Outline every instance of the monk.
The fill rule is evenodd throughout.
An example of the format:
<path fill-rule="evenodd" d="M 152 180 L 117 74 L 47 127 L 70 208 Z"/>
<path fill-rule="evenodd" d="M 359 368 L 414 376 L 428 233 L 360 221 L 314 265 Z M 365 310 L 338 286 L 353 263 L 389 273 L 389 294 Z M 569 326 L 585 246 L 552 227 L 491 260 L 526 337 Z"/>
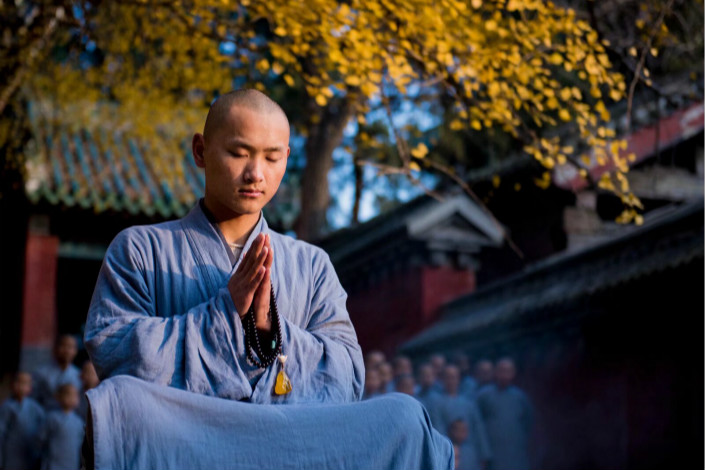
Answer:
<path fill-rule="evenodd" d="M 489 385 L 478 394 L 478 406 L 486 426 L 489 441 L 492 452 L 492 456 L 489 468 L 493 470 L 521 470 L 530 468 L 530 463 L 528 451 L 528 444 L 533 424 L 533 407 L 527 395 L 513 383 L 516 375 L 516 367 L 512 358 L 501 358 L 496 365 L 495 374 L 496 384 Z"/>
<path fill-rule="evenodd" d="M 0 405 L 0 469 L 25 469 L 38 468 L 40 462 L 41 450 L 39 443 L 39 437 L 45 421 L 45 412 L 39 404 L 29 396 L 32 389 L 32 377 L 28 372 L 19 371 L 14 376 L 11 388 L 11 396 Z"/>
<path fill-rule="evenodd" d="M 275 102 L 256 90 L 240 90 L 223 95 L 212 104 L 202 133 L 196 133 L 191 141 L 194 160 L 205 172 L 205 195 L 182 220 L 129 228 L 117 235 L 106 253 L 89 310 L 85 334 L 86 346 L 102 384 L 88 392 L 96 468 L 416 468 L 438 468 L 452 465 L 451 445 L 432 429 L 421 405 L 405 395 L 398 394 L 359 403 L 364 384 L 364 366 L 360 347 L 345 305 L 346 295 L 324 250 L 270 230 L 261 210 L 274 196 L 284 175 L 289 153 L 289 125 L 286 115 Z"/>

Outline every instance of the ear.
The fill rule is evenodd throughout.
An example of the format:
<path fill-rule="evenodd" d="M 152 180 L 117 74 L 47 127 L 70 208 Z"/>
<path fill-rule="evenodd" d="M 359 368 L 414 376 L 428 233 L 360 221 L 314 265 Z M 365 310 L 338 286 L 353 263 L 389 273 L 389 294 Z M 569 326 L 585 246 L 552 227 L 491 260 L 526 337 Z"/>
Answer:
<path fill-rule="evenodd" d="M 205 148 L 205 140 L 203 134 L 199 133 L 195 133 L 193 137 L 192 142 L 192 152 L 196 166 L 200 168 L 205 168 L 205 154 L 204 156 Z"/>
<path fill-rule="evenodd" d="M 290 154 L 290 148 L 288 145 L 287 149 L 286 158 L 287 156 L 287 159 Z"/>

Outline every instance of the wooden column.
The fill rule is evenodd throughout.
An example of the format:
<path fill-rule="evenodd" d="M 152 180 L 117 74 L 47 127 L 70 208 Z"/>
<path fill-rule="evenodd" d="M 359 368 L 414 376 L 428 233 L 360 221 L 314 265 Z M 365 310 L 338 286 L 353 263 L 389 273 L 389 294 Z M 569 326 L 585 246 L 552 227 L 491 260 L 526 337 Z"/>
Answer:
<path fill-rule="evenodd" d="M 51 357 L 51 349 L 57 333 L 56 326 L 56 278 L 59 242 L 58 237 L 50 235 L 48 231 L 48 225 L 45 220 L 31 220 L 26 244 L 22 318 L 21 348 L 20 367 L 24 370 L 31 370 Z"/>

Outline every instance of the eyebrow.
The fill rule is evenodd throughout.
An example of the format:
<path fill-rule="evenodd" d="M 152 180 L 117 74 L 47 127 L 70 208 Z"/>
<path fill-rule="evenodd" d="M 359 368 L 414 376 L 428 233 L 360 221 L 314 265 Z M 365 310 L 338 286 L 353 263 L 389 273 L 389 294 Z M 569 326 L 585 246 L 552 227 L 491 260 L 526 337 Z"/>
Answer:
<path fill-rule="evenodd" d="M 242 147 L 250 151 L 257 150 L 254 146 L 241 139 L 236 137 L 229 140 L 228 143 L 229 146 L 237 146 Z M 271 147 L 268 147 L 263 150 L 266 152 L 271 152 L 284 151 L 284 147 L 280 146 L 275 146 Z"/>

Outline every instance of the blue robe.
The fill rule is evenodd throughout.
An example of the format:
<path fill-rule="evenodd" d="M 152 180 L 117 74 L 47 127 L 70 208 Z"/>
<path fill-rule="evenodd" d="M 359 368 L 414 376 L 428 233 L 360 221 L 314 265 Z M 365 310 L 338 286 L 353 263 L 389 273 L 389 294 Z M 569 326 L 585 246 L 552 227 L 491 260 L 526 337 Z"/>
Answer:
<path fill-rule="evenodd" d="M 424 407 L 431 414 L 435 408 L 434 403 L 439 399 L 442 395 L 433 388 L 428 389 L 420 389 L 416 392 L 415 397 Z M 433 415 L 431 415 L 431 419 L 434 419 Z"/>
<path fill-rule="evenodd" d="M 519 388 L 512 386 L 502 390 L 495 385 L 491 385 L 483 390 L 478 396 L 477 403 L 486 427 L 492 453 L 491 470 L 523 470 L 529 468 L 528 441 L 533 421 L 533 408 L 527 396 Z"/>
<path fill-rule="evenodd" d="M 447 435 L 449 427 L 453 421 L 460 419 L 464 420 L 468 427 L 468 440 L 464 443 L 472 452 L 466 450 L 466 456 L 463 462 L 467 467 L 480 468 L 480 462 L 487 461 L 491 458 L 491 451 L 486 430 L 480 414 L 474 402 L 462 395 L 451 396 L 447 395 L 443 395 L 435 399 L 429 412 L 431 416 L 433 424 L 438 430 Z M 461 450 L 461 460 L 463 454 Z"/>
<path fill-rule="evenodd" d="M 84 421 L 74 412 L 66 412 L 62 410 L 54 410 L 48 414 L 42 437 L 45 449 L 45 454 L 42 461 L 42 470 L 78 470 L 80 466 L 80 459 L 81 447 L 84 435 Z"/>
<path fill-rule="evenodd" d="M 282 351 L 288 357 L 286 369 L 293 386 L 292 393 L 280 396 L 272 394 L 279 365 L 262 370 L 249 364 L 246 357 L 243 326 L 226 284 L 243 256 L 232 265 L 229 251 L 217 227 L 209 221 L 199 203 L 185 218 L 160 224 L 131 227 L 119 233 L 107 250 L 88 313 L 85 337 L 87 350 L 101 379 L 122 374 L 202 394 L 258 403 L 347 402 L 360 399 L 364 378 L 364 366 L 361 351 L 345 305 L 347 295 L 340 284 L 327 254 L 320 248 L 270 230 L 261 216 L 243 248 L 243 255 L 259 233 L 269 233 L 274 257 L 272 280 L 282 328 Z"/>
<path fill-rule="evenodd" d="M 365 401 L 345 404 L 264 405 L 204 396 L 150 383 L 128 376 L 117 376 L 102 382 L 98 387 L 87 392 L 92 408 L 101 412 L 93 414 L 95 469 L 236 469 L 240 470 L 293 469 L 329 469 L 334 470 L 387 469 L 414 470 L 453 469 L 454 455 L 450 441 L 432 428 L 428 416 L 418 402 L 408 395 L 393 393 Z"/>
<path fill-rule="evenodd" d="M 469 376 L 464 376 L 461 382 L 460 389 L 460 393 L 470 399 L 474 401 L 476 399 L 476 395 L 478 391 L 478 383 L 473 377 Z"/>
<path fill-rule="evenodd" d="M 59 406 L 54 396 L 56 390 L 60 385 L 67 384 L 72 384 L 79 392 L 82 388 L 82 383 L 80 377 L 80 369 L 71 363 L 64 371 L 54 360 L 52 362 L 38 368 L 33 374 L 35 383 L 34 392 L 34 396 L 38 402 L 48 410 L 58 409 Z"/>
<path fill-rule="evenodd" d="M 41 454 L 41 447 L 39 441 L 41 431 L 44 425 L 45 413 L 41 406 L 33 398 L 26 397 L 20 402 L 12 398 L 6 400 L 0 407 L 0 469 L 28 469 L 37 468 Z"/>
<path fill-rule="evenodd" d="M 328 255 L 320 248 L 271 231 L 262 215 L 246 242 L 243 255 L 259 233 L 269 233 L 274 257 L 272 281 L 281 322 L 283 354 L 287 355 L 286 370 L 294 389 L 287 395 L 275 395 L 273 391 L 279 364 L 261 370 L 247 363 L 243 327 L 226 285 L 242 258 L 234 260 L 216 224 L 209 217 L 198 203 L 184 219 L 155 225 L 132 227 L 120 233 L 111 244 L 104 259 L 89 310 L 85 337 L 86 347 L 102 381 L 97 390 L 88 392 L 93 419 L 96 468 L 140 468 L 135 462 L 157 461 L 180 447 L 173 443 L 197 438 L 203 444 L 188 465 L 170 461 L 178 468 L 220 457 L 215 449 L 256 438 L 257 446 L 240 451 L 244 457 L 224 466 L 255 467 L 273 460 L 270 450 L 258 437 L 263 431 L 258 413 L 275 416 L 276 434 L 265 434 L 282 441 L 282 456 L 291 466 L 314 468 L 319 456 L 302 454 L 302 440 L 341 453 L 339 458 L 351 464 L 371 449 L 352 449 L 346 444 L 356 439 L 348 429 L 366 429 L 365 438 L 372 438 L 381 418 L 377 410 L 358 403 L 361 411 L 344 414 L 336 422 L 337 404 L 359 401 L 363 389 L 364 365 L 357 338 L 345 306 L 347 296 L 339 282 Z M 158 426 L 170 439 L 152 441 L 149 455 L 119 457 L 113 453 L 146 423 L 181 423 L 172 429 Z M 418 440 L 408 444 L 445 461 L 452 452 L 451 445 L 428 426 L 420 438 L 440 444 L 432 448 Z M 117 389 L 125 393 L 123 416 L 113 417 L 120 403 L 101 399 L 101 391 Z M 141 407 L 142 395 L 132 396 L 129 384 L 136 390 L 149 390 L 155 396 L 167 396 L 176 403 L 153 400 L 148 408 Z M 241 408 L 247 404 L 211 399 L 202 395 L 261 404 L 312 404 L 307 407 Z M 329 425 L 307 425 L 302 414 L 320 415 Z M 405 429 L 399 428 L 386 439 L 402 444 Z M 191 409 L 201 403 L 210 404 L 205 410 L 210 414 L 199 417 Z M 389 468 L 390 456 L 380 453 L 378 468 Z M 111 379 L 124 374 L 142 379 L 148 383 Z M 166 385 L 196 394 L 175 393 L 170 389 L 154 388 L 153 384 Z M 412 418 L 423 422 L 423 408 L 411 408 Z M 242 409 L 251 410 L 251 421 L 240 420 Z M 376 437 L 365 443 L 387 446 Z M 211 428 L 212 423 L 229 423 L 233 425 Z M 119 424 L 122 434 L 111 431 Z M 406 416 L 397 421 L 405 425 Z"/>

